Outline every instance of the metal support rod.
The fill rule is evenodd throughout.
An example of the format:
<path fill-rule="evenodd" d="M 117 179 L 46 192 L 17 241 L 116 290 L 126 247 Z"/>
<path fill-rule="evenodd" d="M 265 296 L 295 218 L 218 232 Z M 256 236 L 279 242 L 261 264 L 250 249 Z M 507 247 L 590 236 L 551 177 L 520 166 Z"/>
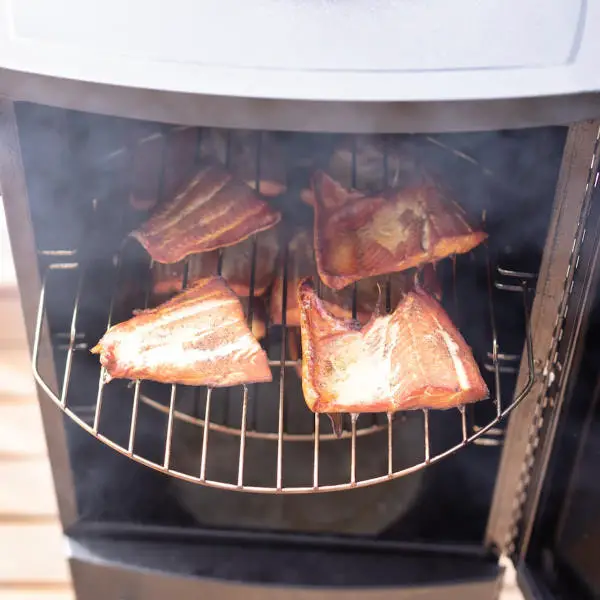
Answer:
<path fill-rule="evenodd" d="M 392 476 L 393 470 L 393 413 L 389 412 L 387 414 L 387 437 L 388 471 L 388 475 Z"/>
<path fill-rule="evenodd" d="M 85 269 L 82 267 L 77 287 L 72 316 L 70 327 L 69 341 L 62 387 L 61 392 L 60 403 L 63 408 L 66 407 L 67 397 L 70 381 L 74 349 L 76 339 L 77 321 L 81 297 L 85 276 Z"/>
<path fill-rule="evenodd" d="M 203 434 L 201 462 L 199 481 L 205 481 L 206 477 L 206 468 L 208 452 L 208 439 L 210 427 L 209 428 L 210 420 L 210 413 L 212 392 L 212 388 L 207 388 L 206 402 L 205 407 L 205 414 Z"/>
<path fill-rule="evenodd" d="M 429 423 L 429 412 L 428 408 L 423 410 L 424 420 L 424 460 L 427 465 L 430 461 L 430 446 Z"/>
<path fill-rule="evenodd" d="M 242 414 L 241 423 L 240 438 L 239 451 L 238 472 L 237 483 L 238 487 L 242 487 L 243 485 L 246 440 L 247 420 L 248 398 L 249 391 L 248 386 L 244 385 L 243 392 Z"/>
<path fill-rule="evenodd" d="M 350 477 L 350 481 L 352 485 L 356 484 L 356 448 L 357 434 L 356 436 L 357 428 L 357 422 L 359 414 L 355 413 L 351 413 L 351 458 Z"/>
<path fill-rule="evenodd" d="M 285 376 L 286 370 L 285 365 L 286 361 L 287 339 L 286 315 L 287 305 L 287 273 L 288 249 L 286 244 L 284 248 L 283 255 L 282 292 L 282 313 L 281 321 L 282 329 L 280 365 L 279 394 L 278 421 L 277 454 L 277 464 L 276 481 L 277 489 L 281 490 L 282 486 L 283 468 L 283 441 L 284 429 L 285 407 L 284 399 L 285 393 Z"/>
<path fill-rule="evenodd" d="M 462 433 L 462 444 L 466 444 L 468 436 L 467 427 L 467 413 L 465 407 L 466 406 L 462 406 L 458 408 L 461 415 Z"/>
<path fill-rule="evenodd" d="M 493 298 L 494 288 L 492 278 L 492 271 L 491 262 L 488 244 L 484 243 L 486 258 L 487 279 L 488 287 L 488 304 L 490 316 L 490 321 L 492 336 L 492 361 L 494 376 L 494 394 L 495 396 L 494 401 L 496 405 L 496 412 L 497 416 L 501 416 L 502 410 L 501 385 L 499 358 L 499 349 L 494 305 Z"/>
<path fill-rule="evenodd" d="M 133 454 L 137 427 L 137 423 L 140 395 L 141 380 L 137 379 L 134 384 L 134 388 L 132 410 L 130 426 L 130 430 L 128 448 L 130 454 Z M 149 265 L 149 270 L 144 299 L 144 309 L 148 309 L 152 285 L 152 279 L 151 272 L 154 264 L 153 260 L 150 260 Z"/>
<path fill-rule="evenodd" d="M 165 469 L 170 468 L 170 463 L 172 440 L 173 430 L 174 412 L 176 399 L 177 387 L 175 384 L 171 384 L 171 388 L 168 419 L 165 446 L 164 460 L 163 464 Z"/>
<path fill-rule="evenodd" d="M 319 413 L 314 412 L 314 436 L 313 459 L 313 489 L 319 489 L 319 444 L 320 422 L 320 417 Z"/>

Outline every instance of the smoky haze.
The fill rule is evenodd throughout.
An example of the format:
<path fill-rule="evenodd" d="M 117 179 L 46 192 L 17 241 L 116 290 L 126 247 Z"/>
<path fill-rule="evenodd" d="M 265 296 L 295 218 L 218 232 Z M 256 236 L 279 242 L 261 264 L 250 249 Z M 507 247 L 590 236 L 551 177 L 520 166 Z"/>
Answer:
<path fill-rule="evenodd" d="M 88 520 L 122 520 L 153 524 L 214 526 L 218 515 L 219 526 L 308 531 L 318 530 L 339 533 L 384 534 L 390 537 L 416 540 L 424 538 L 479 542 L 482 536 L 500 452 L 480 455 L 471 447 L 454 460 L 448 460 L 374 491 L 361 490 L 344 497 L 343 518 L 336 514 L 337 495 L 309 500 L 274 497 L 258 501 L 244 514 L 244 498 L 171 481 L 120 456 L 75 428 L 69 434 L 81 513 Z M 346 185 L 376 190 L 385 187 L 385 175 L 397 185 L 409 184 L 413 178 L 434 178 L 463 207 L 474 224 L 482 223 L 489 236 L 489 248 L 492 264 L 536 273 L 541 260 L 567 128 L 538 129 L 459 134 L 350 137 L 315 133 L 276 133 L 273 138 L 284 156 L 287 191 L 272 202 L 283 211 L 288 234 L 312 224 L 312 209 L 299 199 L 314 168 L 338 169 Z M 36 244 L 40 250 L 78 250 L 78 259 L 89 265 L 91 275 L 84 285 L 78 329 L 89 345 L 95 343 L 105 328 L 115 281 L 112 259 L 126 234 L 162 199 L 160 190 L 137 206 L 130 201 L 134 175 L 159 186 L 162 152 L 179 128 L 20 104 L 17 111 Z M 482 368 L 486 352 L 491 348 L 486 254 L 478 252 L 458 260 L 455 280 L 450 259 L 439 265 L 447 309 L 473 348 Z M 102 425 L 104 432 L 123 443 L 128 433 L 132 390 L 125 382 L 113 382 L 107 388 Z M 523 346 L 524 328 L 520 298 L 494 295 L 501 349 L 519 354 Z M 147 257 L 134 243 L 126 253 L 128 294 L 119 295 L 115 315 L 127 319 L 141 305 L 148 265 Z M 74 360 L 72 397 L 93 408 L 98 384 L 97 359 L 81 351 Z M 49 297 L 50 326 L 54 334 L 68 332 L 76 282 L 67 274 Z M 146 407 L 136 435 L 136 451 L 159 461 L 164 437 L 164 418 Z M 410 414 L 396 449 L 400 461 L 418 462 L 423 452 L 419 416 Z M 191 472 L 197 467 L 199 428 L 174 437 L 174 456 Z M 455 414 L 441 412 L 433 417 L 434 445 L 440 451 L 455 441 Z M 278 393 L 276 385 L 259 389 L 252 398 L 253 410 L 273 409 Z M 293 461 L 304 466 L 295 470 L 301 474 L 312 459 L 310 443 L 287 453 L 286 469 L 294 471 Z M 365 446 L 364 456 L 380 454 L 363 468 L 384 468 L 385 456 L 373 435 L 373 447 Z M 218 413 L 223 423 L 234 418 L 240 395 L 234 391 L 221 400 L 231 408 Z M 273 458 L 254 449 L 249 441 L 248 454 L 256 456 L 256 469 L 271 474 Z M 340 481 L 348 466 L 332 451 L 327 467 L 332 478 Z M 266 139 L 259 133 L 221 131 L 224 141 L 243 135 L 260 150 Z M 255 172 L 258 180 L 274 165 L 256 155 L 243 169 Z M 215 455 L 232 458 L 239 442 L 233 435 Z M 193 392 L 183 389 L 181 403 L 191 413 L 199 408 Z M 143 144 L 153 145 L 138 172 L 134 159 Z M 331 167 L 337 149 L 345 144 L 358 149 L 355 160 L 342 152 Z M 300 379 L 291 371 L 287 381 L 300 401 Z M 445 499 L 444 519 L 440 519 L 437 501 L 442 494 Z M 263 482 L 265 473 L 253 472 L 250 464 L 248 477 Z M 270 352 L 279 350 L 275 333 Z M 219 506 L 211 523 L 210 507 Z M 156 399 L 164 401 L 164 393 L 156 389 Z M 159 156 L 158 168 L 152 157 L 155 150 Z M 469 527 L 464 527 L 464 515 L 469 514 Z M 238 465 L 223 462 L 230 471 Z M 506 391 L 515 383 L 508 377 Z M 304 427 L 299 415 L 296 426 Z"/>

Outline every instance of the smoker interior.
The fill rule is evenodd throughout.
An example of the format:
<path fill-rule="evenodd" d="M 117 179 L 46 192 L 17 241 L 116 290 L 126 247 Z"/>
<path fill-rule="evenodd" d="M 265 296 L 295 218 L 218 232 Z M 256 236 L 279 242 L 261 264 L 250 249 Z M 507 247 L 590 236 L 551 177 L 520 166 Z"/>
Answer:
<path fill-rule="evenodd" d="M 154 137 L 168 150 L 170 137 L 180 130 L 170 125 L 129 121 L 20 103 L 15 106 L 40 272 L 47 274 L 46 311 L 60 391 L 62 387 L 75 298 L 80 297 L 67 397 L 68 404 L 85 422 L 93 422 L 99 382 L 99 361 L 87 351 L 104 332 L 113 301 L 113 323 L 130 317 L 132 309 L 143 306 L 144 295 L 114 293 L 128 282 L 143 291 L 149 276 L 148 256 L 133 243 L 123 253 L 120 283 L 115 280 L 114 257 L 127 233 L 148 215 L 130 205 L 133 165 L 142 140 Z M 395 480 L 365 488 L 321 494 L 265 495 L 213 489 L 162 475 L 112 450 L 65 417 L 80 522 L 106 526 L 149 525 L 168 528 L 356 536 L 378 540 L 481 545 L 503 441 L 503 424 L 438 463 Z M 499 348 L 506 358 L 499 373 L 504 405 L 509 405 L 513 397 L 526 328 L 522 295 L 504 292 L 493 284 L 503 278 L 500 269 L 537 274 L 543 250 L 567 128 L 553 128 L 428 136 L 406 136 L 419 158 L 455 196 L 474 222 L 484 221 L 490 239 L 484 250 L 440 263 L 438 271 L 444 293 L 444 306 L 472 348 L 490 389 L 494 389 L 494 375 L 488 367 L 491 348 L 490 301 L 494 309 Z M 277 132 L 286 154 L 287 192 L 272 201 L 283 213 L 286 226 L 295 227 L 311 221 L 311 210 L 297 200 L 308 173 L 302 162 L 308 156 L 318 161 L 337 143 L 336 135 Z M 120 380 L 106 386 L 99 429 L 106 437 L 125 445 L 130 431 L 132 386 Z M 386 418 L 362 414 L 356 427 L 381 430 L 357 438 L 357 477 L 386 470 Z M 141 401 L 135 435 L 135 452 L 159 463 L 164 449 L 168 412 Z M 423 459 L 423 416 L 419 411 L 398 414 L 394 420 L 394 464 L 410 466 Z M 247 409 L 248 431 L 277 431 L 274 399 L 279 396 L 279 367 L 273 366 L 273 385 L 250 386 Z M 203 439 L 201 427 L 176 418 L 172 434 L 172 461 L 177 470 L 197 470 Z M 246 441 L 245 477 L 258 485 L 273 482 L 276 465 L 276 443 L 250 437 Z M 207 471 L 235 484 L 239 437 L 212 433 Z M 457 411 L 432 411 L 429 418 L 431 453 L 439 453 L 461 440 L 461 418 Z M 311 485 L 313 443 L 284 443 L 284 475 L 298 485 Z M 293 368 L 285 371 L 285 404 L 291 407 L 285 423 L 291 433 L 309 434 L 299 379 Z M 322 442 L 322 476 L 334 483 L 348 479 L 348 438 Z M 212 401 L 214 422 L 240 428 L 242 389 L 216 390 Z M 178 386 L 176 409 L 194 418 L 204 414 L 206 390 Z M 495 416 L 494 402 L 482 402 L 466 410 L 469 433 L 486 424 Z M 143 382 L 141 394 L 168 407 L 169 387 Z M 281 328 L 271 327 L 263 345 L 273 360 L 281 355 Z M 146 168 L 160 193 L 162 166 L 149 161 Z M 68 264 L 87 265 L 84 283 Z M 328 421 L 321 419 L 322 433 L 330 433 Z M 265 165 L 256 159 L 257 178 Z"/>

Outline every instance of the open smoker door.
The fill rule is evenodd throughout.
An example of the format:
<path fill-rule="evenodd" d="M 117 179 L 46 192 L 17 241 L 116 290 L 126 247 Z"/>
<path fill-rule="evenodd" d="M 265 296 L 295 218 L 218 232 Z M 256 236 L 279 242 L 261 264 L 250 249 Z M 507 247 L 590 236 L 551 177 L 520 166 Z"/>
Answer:
<path fill-rule="evenodd" d="M 598 263 L 600 232 L 599 148 L 600 122 L 582 122 L 571 127 L 565 148 L 549 232 L 532 312 L 531 322 L 536 370 L 536 381 L 529 395 L 513 413 L 509 424 L 487 532 L 487 543 L 512 559 L 516 567 L 519 586 L 526 598 L 600 598 L 600 480 L 597 469 L 600 444 L 600 345 L 600 269 Z"/>
<path fill-rule="evenodd" d="M 526 515 L 529 499 L 533 500 L 531 514 L 535 515 L 537 499 L 535 479 L 530 477 L 544 461 L 543 445 L 535 443 L 543 425 L 551 425 L 557 400 L 549 404 L 548 398 L 558 399 L 575 363 L 570 343 L 585 326 L 584 316 L 588 305 L 589 276 L 597 243 L 596 207 L 591 192 L 596 182 L 598 123 L 582 123 L 571 128 L 542 270 L 540 276 L 532 323 L 538 378 L 535 387 L 512 423 L 488 535 L 489 544 L 505 549 L 514 541 L 510 554 L 519 559 L 519 550 L 527 554 L 527 539 L 532 538 Z M 71 469 L 62 468 L 57 479 L 63 522 L 67 531 L 73 573 L 81 598 L 161 598 L 173 592 L 180 598 L 196 598 L 199 592 L 197 582 L 203 580 L 203 573 L 188 563 L 200 554 L 197 549 L 181 543 L 178 552 L 165 545 L 164 538 L 141 546 L 119 538 L 109 545 L 97 539 L 87 540 L 75 535 L 76 508 L 72 498 Z M 460 577 L 458 565 L 443 560 L 453 579 L 470 579 L 464 586 L 460 580 L 447 597 L 482 599 L 496 597 L 498 568 L 494 555 L 487 554 L 480 560 L 459 558 L 459 562 L 469 562 L 468 577 Z M 272 586 L 268 594 L 259 586 L 238 584 L 238 572 L 232 585 L 212 587 L 203 595 L 226 595 L 230 598 L 280 597 L 283 588 Z M 440 598 L 440 588 L 431 585 L 433 577 L 443 571 L 421 559 L 405 564 L 411 577 L 418 570 L 424 574 L 428 588 L 418 590 L 423 598 Z M 35 315 L 39 292 L 37 274 L 22 286 L 26 314 Z M 2 177 L 5 198 L 26 199 L 25 182 L 20 174 L 17 178 Z M 22 173 L 15 130 L 5 146 L 8 157 L 0 161 L 0 166 L 8 164 L 17 175 Z M 26 203 L 8 202 L 12 223 L 29 230 Z M 33 264 L 35 247 L 33 240 L 21 235 L 18 256 L 21 263 L 20 274 L 26 258 Z M 376 590 L 371 597 L 382 598 L 384 593 L 397 599 L 414 595 L 414 590 L 393 585 L 384 590 Z M 365 586 L 332 590 L 330 597 L 365 598 Z M 257 574 L 275 569 L 267 557 L 251 550 L 248 554 L 257 564 Z M 64 435 L 59 444 L 54 444 L 54 464 L 64 467 L 68 464 Z M 208 558 L 227 570 L 230 563 L 220 559 L 213 542 L 205 544 Z M 14 129 L 11 114 L 12 106 L 4 113 L 0 104 L 0 131 Z M 55 419 L 51 430 L 56 436 L 63 431 L 60 412 L 55 411 L 44 420 Z M 392 556 L 390 568 L 378 557 L 370 557 L 387 573 L 394 573 L 398 564 Z M 293 598 L 323 596 L 320 587 L 313 593 L 302 594 L 299 585 L 293 588 Z M 365 571 L 363 558 L 353 566 L 340 567 L 351 573 Z M 480 576 L 474 581 L 472 569 L 475 562 Z M 529 570 L 528 556 L 519 564 Z M 314 565 L 305 570 L 314 575 Z M 555 430 L 550 427 L 549 444 Z M 274 548 L 280 559 L 283 552 Z M 34 320 L 28 319 L 31 329 Z"/>

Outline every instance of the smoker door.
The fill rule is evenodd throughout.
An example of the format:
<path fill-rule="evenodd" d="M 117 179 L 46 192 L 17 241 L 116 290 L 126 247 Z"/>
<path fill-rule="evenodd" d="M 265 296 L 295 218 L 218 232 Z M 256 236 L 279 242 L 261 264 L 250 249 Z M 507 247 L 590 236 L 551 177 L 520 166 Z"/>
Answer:
<path fill-rule="evenodd" d="M 130 535 L 109 537 L 97 532 L 67 537 L 71 570 L 78 600 L 162 600 L 169 597 L 185 600 L 200 598 L 238 600 L 260 599 L 267 600 L 291 599 L 296 600 L 407 600 L 416 596 L 421 600 L 480 600 L 497 598 L 501 573 L 493 556 L 454 556 L 441 554 L 378 550 L 308 544 L 303 545 L 278 542 L 259 543 L 249 538 L 236 542 L 222 538 L 203 539 L 192 535 L 186 541 L 180 537 L 149 539 Z"/>
<path fill-rule="evenodd" d="M 599 282 L 600 198 L 598 164 L 600 122 L 584 122 L 570 129 L 555 199 L 553 224 L 549 232 L 532 315 L 535 360 L 538 371 L 535 384 L 529 397 L 513 414 L 509 426 L 488 529 L 488 542 L 510 556 L 516 564 L 521 589 L 527 598 L 600 598 L 600 488 L 597 470 L 600 439 L 599 379 L 600 353 L 600 309 Z"/>

